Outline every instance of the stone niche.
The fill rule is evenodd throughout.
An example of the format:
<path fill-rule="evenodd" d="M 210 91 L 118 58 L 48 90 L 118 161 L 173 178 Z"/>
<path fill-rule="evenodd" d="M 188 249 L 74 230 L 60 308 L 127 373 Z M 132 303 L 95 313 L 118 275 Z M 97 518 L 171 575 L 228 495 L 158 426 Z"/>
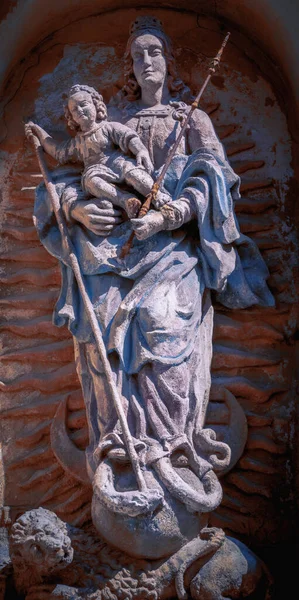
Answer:
<path fill-rule="evenodd" d="M 4 91 L 5 102 L 1 151 L 1 297 L 2 319 L 1 405 L 2 481 L 0 488 L 2 505 L 9 508 L 9 519 L 13 522 L 24 512 L 41 506 L 55 513 L 60 519 L 77 528 L 87 526 L 91 518 L 91 485 L 76 480 L 63 466 L 53 445 L 55 417 L 64 419 L 71 441 L 82 451 L 89 442 L 84 402 L 75 368 L 72 340 L 67 328 L 57 329 L 52 323 L 52 311 L 59 293 L 60 273 L 57 261 L 42 248 L 32 221 L 35 188 L 42 180 L 32 148 L 24 136 L 23 123 L 31 118 L 62 140 L 67 136 L 62 108 L 64 93 L 77 81 L 93 86 L 100 91 L 106 102 L 122 87 L 122 60 L 130 23 L 140 14 L 150 14 L 160 18 L 173 43 L 180 75 L 193 92 L 197 92 L 207 73 L 210 59 L 216 54 L 228 25 L 232 35 L 219 70 L 213 77 L 203 97 L 201 106 L 210 116 L 233 168 L 241 177 L 242 198 L 235 206 L 241 230 L 256 242 L 270 271 L 269 286 L 275 298 L 276 308 L 251 308 L 243 310 L 229 310 L 215 303 L 211 398 L 206 421 L 220 439 L 232 416 L 220 393 L 223 386 L 233 393 L 245 415 L 246 442 L 242 456 L 232 470 L 222 478 L 223 502 L 210 518 L 210 524 L 243 542 L 263 559 L 275 579 L 276 599 L 284 597 L 293 574 L 291 564 L 295 549 L 295 449 L 296 444 L 295 375 L 296 288 L 295 284 L 296 252 L 295 210 L 298 194 L 296 182 L 296 143 L 292 134 L 296 129 L 296 116 L 286 114 L 292 107 L 289 84 L 271 56 L 243 32 L 250 29 L 247 23 L 242 34 L 229 13 L 226 19 L 203 9 L 196 13 L 192 5 L 165 9 L 152 7 L 122 8 L 101 13 L 97 2 L 87 16 L 82 12 L 60 22 L 51 15 L 51 4 L 39 2 L 39 10 L 44 13 L 46 36 L 33 41 L 31 50 L 14 67 Z"/>

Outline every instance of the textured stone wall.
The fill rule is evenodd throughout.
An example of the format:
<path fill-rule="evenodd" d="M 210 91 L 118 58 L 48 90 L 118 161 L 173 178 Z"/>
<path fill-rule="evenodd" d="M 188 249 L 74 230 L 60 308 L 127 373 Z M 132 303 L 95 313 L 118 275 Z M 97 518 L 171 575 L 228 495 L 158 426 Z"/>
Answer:
<path fill-rule="evenodd" d="M 216 306 L 214 338 L 213 382 L 208 422 L 222 435 L 230 416 L 220 394 L 223 384 L 235 394 L 247 417 L 249 432 L 244 454 L 235 468 L 224 480 L 224 501 L 213 517 L 214 524 L 247 543 L 276 568 L 280 558 L 294 544 L 296 427 L 295 372 L 296 291 L 295 287 L 296 249 L 295 215 L 297 194 L 295 113 L 289 116 L 288 109 L 292 104 L 290 85 L 293 67 L 284 76 L 272 60 L 273 32 L 269 38 L 269 57 L 245 32 L 250 30 L 249 23 L 242 22 L 242 34 L 237 26 L 237 10 L 233 10 L 233 3 L 227 3 L 226 19 L 231 21 L 232 38 L 219 73 L 213 78 L 202 105 L 211 117 L 235 171 L 241 175 L 243 196 L 236 208 L 241 230 L 256 241 L 270 270 L 269 284 L 276 300 L 276 308 L 232 311 Z M 62 108 L 64 91 L 75 82 L 86 83 L 99 89 L 107 101 L 121 86 L 123 53 L 129 25 L 136 15 L 134 8 L 85 17 L 92 3 L 84 3 L 59 21 L 57 6 L 54 2 L 46 15 L 36 14 L 36 38 L 33 45 L 27 28 L 18 39 L 18 49 L 9 57 L 16 62 L 6 86 L 1 151 L 2 166 L 1 239 L 1 293 L 2 325 L 1 406 L 4 484 L 2 504 L 11 506 L 13 518 L 25 510 L 42 504 L 72 524 L 81 525 L 89 519 L 91 490 L 68 475 L 57 460 L 51 447 L 51 425 L 60 402 L 65 399 L 67 406 L 66 424 L 75 443 L 82 449 L 88 444 L 84 404 L 75 371 L 71 336 L 66 330 L 53 328 L 51 314 L 59 292 L 60 275 L 56 260 L 50 257 L 40 245 L 32 221 L 35 187 L 41 180 L 33 153 L 23 136 L 23 121 L 30 117 L 63 139 L 66 134 Z M 225 4 L 220 1 L 218 15 L 209 17 L 189 12 L 149 9 L 143 11 L 160 17 L 174 43 L 181 75 L 194 91 L 200 86 L 210 60 L 218 48 L 225 29 L 219 15 Z M 215 418 L 215 403 L 222 403 L 221 417 Z M 6 19 L 19 27 L 12 11 Z M 259 25 L 253 22 L 254 37 L 258 37 Z M 286 56 L 282 53 L 279 64 L 286 65 Z M 288 24 L 282 20 L 280 26 L 286 28 Z"/>

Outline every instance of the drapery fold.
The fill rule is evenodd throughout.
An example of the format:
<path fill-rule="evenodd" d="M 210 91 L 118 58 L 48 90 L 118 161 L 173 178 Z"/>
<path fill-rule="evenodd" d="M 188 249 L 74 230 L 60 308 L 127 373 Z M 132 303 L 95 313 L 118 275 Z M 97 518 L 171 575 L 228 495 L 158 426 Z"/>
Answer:
<path fill-rule="evenodd" d="M 268 271 L 255 243 L 240 232 L 234 212 L 233 203 L 239 196 L 239 179 L 227 162 L 205 147 L 188 156 L 176 155 L 163 183 L 174 199 L 181 197 L 189 198 L 195 207 L 198 226 L 198 238 L 193 240 L 188 234 L 188 226 L 174 232 L 161 232 L 144 241 L 135 240 L 129 255 L 124 259 L 120 259 L 120 253 L 131 232 L 130 221 L 115 227 L 111 235 L 105 238 L 94 235 L 76 222 L 71 225 L 70 232 L 89 294 L 94 306 L 108 352 L 117 351 L 124 369 L 128 373 L 136 373 L 147 361 L 170 365 L 180 364 L 192 354 L 202 316 L 202 297 L 205 289 L 216 290 L 218 301 L 230 308 L 244 308 L 252 305 L 273 306 L 274 301 L 266 282 Z M 55 309 L 54 322 L 59 326 L 66 324 L 79 342 L 91 342 L 92 335 L 75 279 L 70 268 L 45 187 L 41 185 L 36 192 L 35 219 L 40 238 L 48 251 L 60 260 L 62 271 L 61 293 Z M 78 172 L 64 169 L 52 173 L 58 194 L 61 196 L 66 186 L 79 186 L 80 176 Z"/>

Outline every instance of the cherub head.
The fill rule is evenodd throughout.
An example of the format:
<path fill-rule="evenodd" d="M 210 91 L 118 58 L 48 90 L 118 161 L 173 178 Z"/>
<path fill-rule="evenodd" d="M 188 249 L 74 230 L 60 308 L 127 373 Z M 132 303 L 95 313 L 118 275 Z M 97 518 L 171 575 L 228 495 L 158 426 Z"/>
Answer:
<path fill-rule="evenodd" d="M 74 130 L 86 132 L 91 129 L 95 122 L 100 121 L 107 118 L 107 109 L 102 97 L 94 88 L 86 85 L 73 85 L 68 93 L 67 102 L 65 106 L 65 115 L 69 127 Z"/>
<path fill-rule="evenodd" d="M 27 590 L 29 586 L 34 585 L 41 582 L 52 574 L 61 570 L 71 563 L 73 559 L 73 549 L 71 545 L 71 541 L 68 535 L 66 524 L 63 522 L 52 512 L 42 508 L 26 512 L 17 520 L 12 527 L 10 539 L 10 554 L 13 566 L 16 585 L 19 592 L 23 592 Z"/>

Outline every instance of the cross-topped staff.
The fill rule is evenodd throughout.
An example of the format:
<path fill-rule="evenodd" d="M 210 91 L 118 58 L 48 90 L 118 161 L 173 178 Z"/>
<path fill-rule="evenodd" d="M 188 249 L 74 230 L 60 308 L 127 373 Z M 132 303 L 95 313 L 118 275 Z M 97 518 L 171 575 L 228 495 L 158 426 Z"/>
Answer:
<path fill-rule="evenodd" d="M 198 108 L 201 97 L 214 73 L 218 67 L 225 47 L 230 36 L 230 32 L 228 32 L 217 54 L 213 59 L 209 68 L 209 73 L 204 82 L 194 101 L 192 102 L 190 110 L 184 120 L 179 134 L 173 146 L 170 150 L 161 172 L 153 186 L 149 195 L 148 195 L 139 212 L 138 218 L 143 218 L 148 212 L 152 203 L 156 198 L 158 192 L 164 179 L 165 175 L 178 148 L 182 138 L 186 130 L 194 111 Z M 121 258 L 125 257 L 131 248 L 135 233 L 134 230 L 125 245 L 122 247 Z"/>

